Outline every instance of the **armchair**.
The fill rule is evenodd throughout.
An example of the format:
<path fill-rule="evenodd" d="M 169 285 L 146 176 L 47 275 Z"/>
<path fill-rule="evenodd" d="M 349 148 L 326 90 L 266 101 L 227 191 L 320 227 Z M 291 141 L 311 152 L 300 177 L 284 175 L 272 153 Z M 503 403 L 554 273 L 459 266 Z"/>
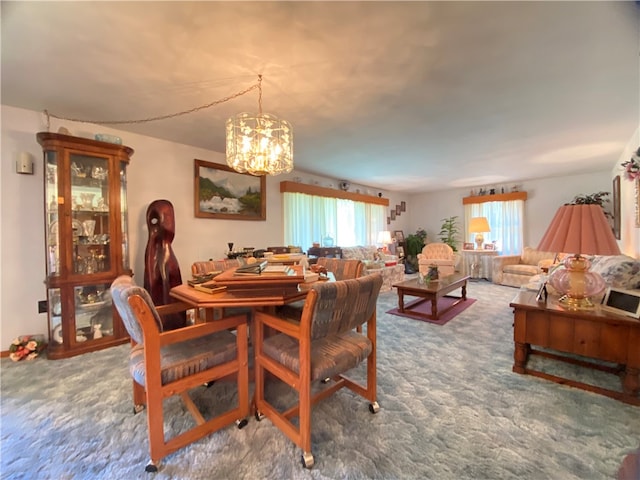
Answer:
<path fill-rule="evenodd" d="M 551 266 L 556 258 L 556 253 L 552 252 L 539 251 L 531 247 L 524 247 L 522 255 L 513 255 L 497 256 L 492 259 L 492 279 L 493 283 L 509 286 L 520 287 L 529 283 L 533 277 L 542 273 L 542 268 Z M 560 259 L 563 255 L 559 254 Z"/>
<path fill-rule="evenodd" d="M 260 420 L 265 416 L 303 451 L 302 461 L 305 468 L 311 468 L 315 462 L 311 450 L 311 409 L 313 405 L 345 386 L 370 401 L 369 409 L 373 414 L 379 410 L 376 394 L 376 304 L 382 281 L 381 275 L 375 274 L 348 280 L 314 284 L 308 293 L 300 322 L 293 322 L 261 312 L 255 312 L 254 350 L 255 354 L 255 388 L 256 418 Z M 265 398 L 265 378 L 267 372 L 297 391 L 298 403 L 283 412 Z M 367 363 L 365 386 L 349 378 L 343 374 L 360 364 L 365 359 Z M 366 323 L 366 336 L 353 329 Z M 266 327 L 274 329 L 277 333 L 265 338 Z M 320 389 L 312 394 L 312 383 Z M 297 423 L 290 420 L 295 417 L 299 417 Z"/>
<path fill-rule="evenodd" d="M 456 258 L 452 248 L 445 243 L 438 243 L 436 242 L 425 245 L 422 250 L 422 253 L 418 254 L 419 272 L 424 275 L 427 273 L 431 265 L 437 265 L 440 276 L 445 276 L 453 274 L 455 271 Z"/>
<path fill-rule="evenodd" d="M 132 340 L 132 346 L 129 359 L 129 371 L 134 380 L 144 391 L 144 402 L 147 408 L 147 417 L 150 461 L 145 469 L 148 473 L 157 471 L 157 463 L 167 455 L 233 422 L 240 428 L 247 424 L 246 418 L 249 412 L 247 319 L 244 314 L 213 322 L 199 324 L 165 332 L 160 319 L 161 307 L 156 309 L 147 291 L 135 285 L 129 276 L 124 275 L 116 278 L 111 287 L 113 301 Z M 238 405 L 206 421 L 191 399 L 187 391 L 228 375 L 237 375 Z M 180 395 L 187 409 L 193 416 L 196 427 L 165 440 L 163 400 L 176 394 Z M 174 303 L 166 306 L 174 313 L 179 304 Z M 236 330 L 235 335 L 229 330 Z"/>

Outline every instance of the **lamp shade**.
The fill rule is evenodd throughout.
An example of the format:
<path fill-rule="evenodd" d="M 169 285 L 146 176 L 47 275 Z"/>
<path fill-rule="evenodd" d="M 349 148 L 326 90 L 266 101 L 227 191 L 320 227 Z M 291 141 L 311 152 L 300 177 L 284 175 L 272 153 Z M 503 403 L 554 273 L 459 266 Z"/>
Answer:
<path fill-rule="evenodd" d="M 380 231 L 378 234 L 378 243 L 385 245 L 391 244 L 392 243 L 391 232 L 389 231 Z"/>
<path fill-rule="evenodd" d="M 620 251 L 610 226 L 604 214 L 602 207 L 596 204 L 587 204 L 585 205 L 563 205 L 556 213 L 539 244 L 538 250 L 552 252 L 597 255 L 619 255 Z"/>
<path fill-rule="evenodd" d="M 474 217 L 470 219 L 469 228 L 469 233 L 483 233 L 491 231 L 486 217 Z"/>

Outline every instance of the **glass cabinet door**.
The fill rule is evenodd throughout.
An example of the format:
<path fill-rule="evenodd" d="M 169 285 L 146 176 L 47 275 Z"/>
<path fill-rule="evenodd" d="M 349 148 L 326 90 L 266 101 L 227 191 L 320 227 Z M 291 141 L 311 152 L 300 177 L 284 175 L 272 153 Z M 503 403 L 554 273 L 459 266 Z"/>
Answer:
<path fill-rule="evenodd" d="M 111 267 L 110 238 L 111 229 L 109 211 L 109 167 L 107 158 L 70 154 L 72 224 L 73 244 L 73 273 L 87 275 L 110 271 Z"/>
<path fill-rule="evenodd" d="M 45 183 L 46 214 L 45 237 L 47 248 L 47 266 L 46 271 L 48 277 L 56 276 L 60 275 L 60 257 L 59 224 L 59 205 L 58 201 L 59 197 L 58 186 L 58 159 L 55 151 L 48 151 L 45 155 L 46 178 Z"/>
<path fill-rule="evenodd" d="M 110 284 L 102 284 L 97 284 L 78 286 L 74 286 L 75 310 L 75 342 L 79 343 L 89 341 L 94 341 L 114 334 L 112 303 L 109 290 Z"/>

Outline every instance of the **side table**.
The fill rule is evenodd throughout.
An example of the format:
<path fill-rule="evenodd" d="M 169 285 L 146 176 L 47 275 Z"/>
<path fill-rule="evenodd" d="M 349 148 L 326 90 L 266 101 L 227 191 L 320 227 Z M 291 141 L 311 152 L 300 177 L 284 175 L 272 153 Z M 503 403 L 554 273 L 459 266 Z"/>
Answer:
<path fill-rule="evenodd" d="M 462 266 L 462 273 L 469 276 L 474 279 L 484 278 L 488 280 L 492 280 L 492 258 L 499 255 L 499 252 L 495 250 L 462 250 L 461 254 Z"/>
<path fill-rule="evenodd" d="M 512 370 L 517 373 L 533 375 L 548 380 L 604 395 L 640 407 L 640 322 L 631 318 L 603 311 L 598 306 L 589 310 L 569 310 L 559 305 L 556 299 L 551 297 L 545 302 L 537 302 L 533 291 L 520 291 L 510 305 L 514 310 L 514 362 Z M 621 376 L 622 391 L 617 391 L 561 377 L 533 369 L 527 365 L 529 356 L 535 354 Z M 541 347 L 546 350 L 535 349 L 534 346 Z M 606 365 L 601 362 L 607 362 L 614 365 Z"/>

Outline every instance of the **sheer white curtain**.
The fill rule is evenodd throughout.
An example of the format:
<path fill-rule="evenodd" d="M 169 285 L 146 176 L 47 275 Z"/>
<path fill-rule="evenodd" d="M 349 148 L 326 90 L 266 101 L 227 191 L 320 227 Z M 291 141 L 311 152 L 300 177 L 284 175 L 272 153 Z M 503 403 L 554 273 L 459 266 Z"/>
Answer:
<path fill-rule="evenodd" d="M 313 241 L 323 244 L 323 238 L 330 237 L 336 246 L 372 245 L 376 243 L 378 231 L 384 230 L 385 212 L 384 206 L 333 198 L 290 192 L 284 192 L 283 197 L 283 210 L 284 240 L 285 244 L 300 246 L 305 250 L 312 246 Z"/>
<path fill-rule="evenodd" d="M 488 202 L 472 204 L 466 204 L 464 210 L 465 216 L 466 242 L 474 242 L 475 237 L 475 233 L 468 232 L 468 227 L 470 219 L 474 217 L 486 217 L 492 232 L 484 233 L 485 243 L 489 243 L 495 240 L 498 249 L 502 255 L 508 255 L 521 254 L 523 247 L 523 230 L 524 200 L 514 200 L 512 201 Z"/>

